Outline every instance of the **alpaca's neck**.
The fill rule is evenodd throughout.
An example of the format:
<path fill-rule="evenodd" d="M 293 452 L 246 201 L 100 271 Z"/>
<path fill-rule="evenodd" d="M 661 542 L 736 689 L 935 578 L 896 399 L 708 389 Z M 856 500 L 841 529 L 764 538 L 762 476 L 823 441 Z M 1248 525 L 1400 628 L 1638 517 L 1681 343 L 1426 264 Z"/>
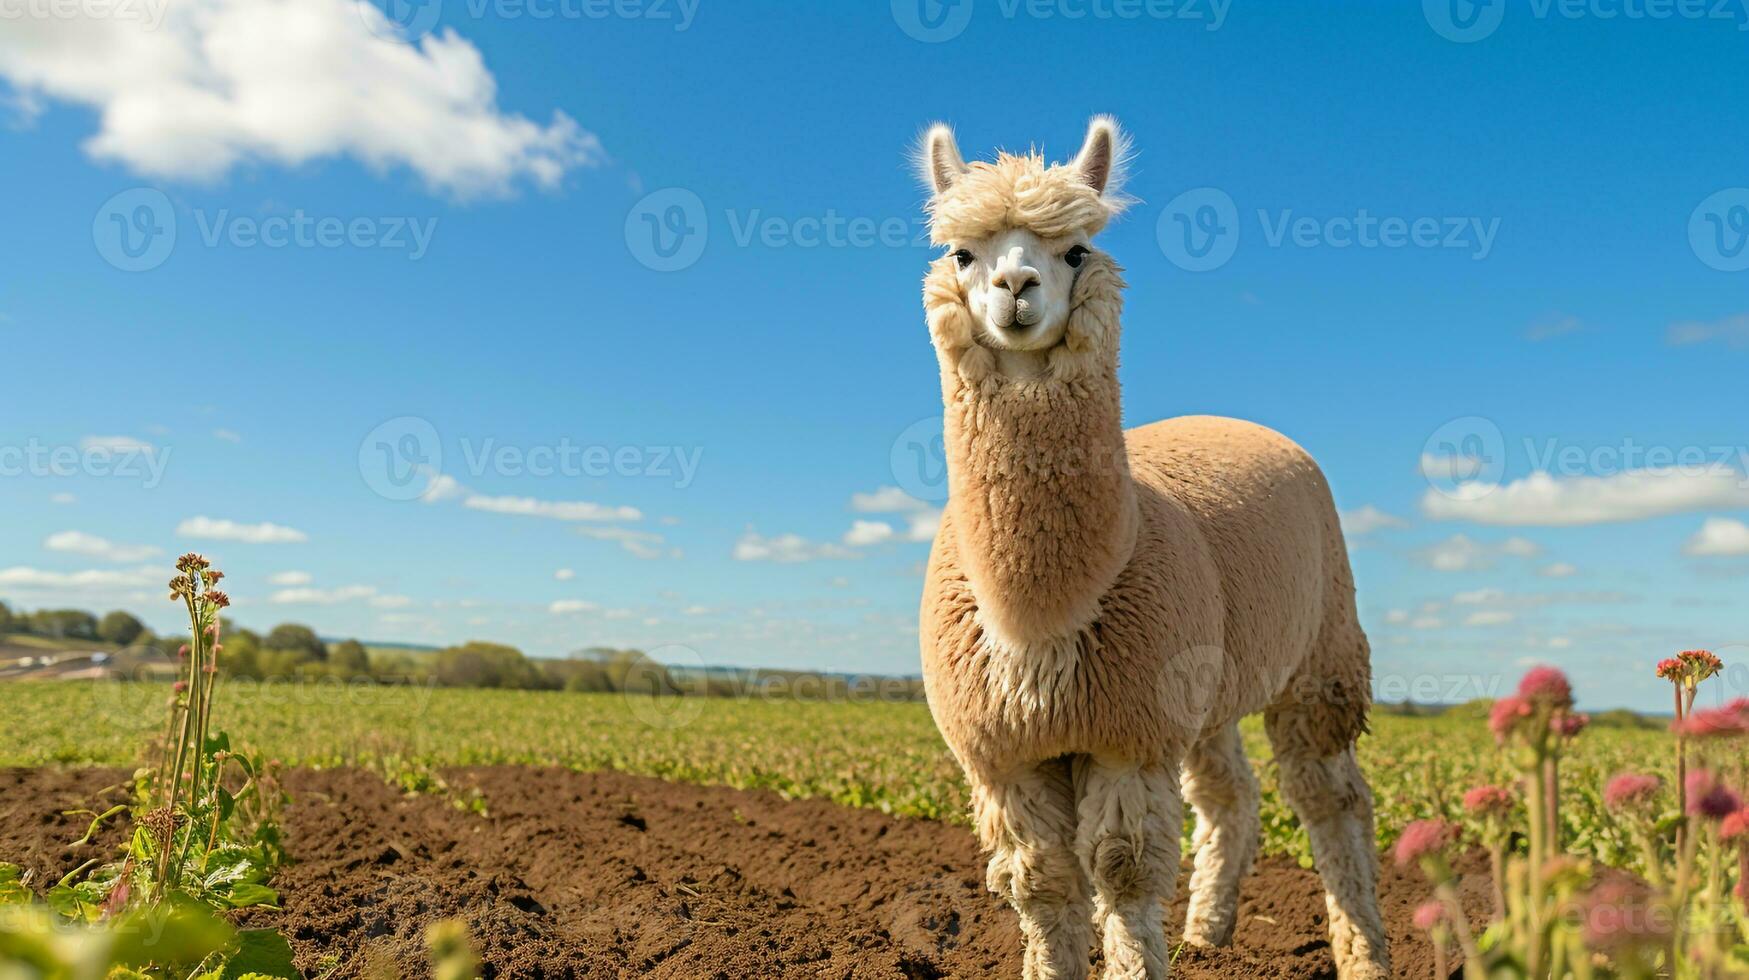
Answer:
<path fill-rule="evenodd" d="M 1016 378 L 999 370 L 973 381 L 956 371 L 944 372 L 944 428 L 951 496 L 948 505 L 961 563 L 977 599 L 984 626 L 1006 641 L 1023 644 L 1067 634 L 1096 618 L 1100 601 L 1130 558 L 1136 535 L 1137 507 L 1124 444 L 1118 384 L 1114 364 L 1067 376 L 1047 369 L 1041 377 Z"/>

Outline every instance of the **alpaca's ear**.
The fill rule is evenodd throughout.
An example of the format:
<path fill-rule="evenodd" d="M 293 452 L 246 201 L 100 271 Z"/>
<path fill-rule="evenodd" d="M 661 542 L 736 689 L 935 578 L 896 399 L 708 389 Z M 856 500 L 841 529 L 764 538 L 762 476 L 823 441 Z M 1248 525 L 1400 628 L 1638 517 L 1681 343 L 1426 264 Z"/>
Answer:
<path fill-rule="evenodd" d="M 1128 139 L 1111 116 L 1099 115 L 1090 121 L 1084 144 L 1072 165 L 1082 180 L 1100 194 L 1115 199 L 1120 197 L 1129 150 Z"/>
<path fill-rule="evenodd" d="M 952 128 L 943 123 L 936 123 L 927 130 L 919 147 L 917 158 L 925 184 L 933 195 L 939 195 L 948 189 L 967 169 L 959 150 Z"/>

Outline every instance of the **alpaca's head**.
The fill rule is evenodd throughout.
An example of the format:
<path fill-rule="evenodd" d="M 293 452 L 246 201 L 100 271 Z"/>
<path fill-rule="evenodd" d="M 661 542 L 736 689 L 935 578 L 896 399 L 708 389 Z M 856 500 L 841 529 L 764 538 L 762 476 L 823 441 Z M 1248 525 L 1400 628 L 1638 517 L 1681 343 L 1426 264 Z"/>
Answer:
<path fill-rule="evenodd" d="M 1044 351 L 1062 342 L 1069 323 L 1077 278 L 1092 260 L 1105 261 L 1093 248 L 1092 239 L 1127 202 L 1120 192 L 1127 142 L 1113 120 L 1102 116 L 1091 121 L 1081 152 L 1070 162 L 1051 165 L 1036 153 L 1020 156 L 1001 153 L 995 162 L 964 163 L 951 128 L 940 123 L 927 130 L 918 160 L 932 196 L 929 205 L 932 242 L 947 249 L 939 263 L 949 263 L 975 328 L 973 343 L 1000 351 Z"/>

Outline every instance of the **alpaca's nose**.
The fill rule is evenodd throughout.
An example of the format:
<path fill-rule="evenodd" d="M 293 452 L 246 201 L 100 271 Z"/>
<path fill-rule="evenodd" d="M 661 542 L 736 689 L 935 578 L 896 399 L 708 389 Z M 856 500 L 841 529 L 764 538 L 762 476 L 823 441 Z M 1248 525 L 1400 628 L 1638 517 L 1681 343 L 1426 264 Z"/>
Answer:
<path fill-rule="evenodd" d="M 993 286 L 1007 290 L 1016 297 L 1027 287 L 1038 284 L 1040 280 L 1037 270 L 1025 263 L 1024 249 L 1016 247 L 999 259 L 994 270 L 991 281 Z"/>

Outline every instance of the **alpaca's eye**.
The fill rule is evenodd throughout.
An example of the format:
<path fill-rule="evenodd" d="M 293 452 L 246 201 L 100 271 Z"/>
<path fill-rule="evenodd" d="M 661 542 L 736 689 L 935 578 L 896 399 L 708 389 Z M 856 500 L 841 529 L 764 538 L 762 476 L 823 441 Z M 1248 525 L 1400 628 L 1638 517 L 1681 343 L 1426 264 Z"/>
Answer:
<path fill-rule="evenodd" d="M 969 267 L 975 259 L 970 251 L 965 249 L 961 249 L 952 253 L 952 257 L 955 261 L 958 268 L 963 270 Z"/>
<path fill-rule="evenodd" d="M 1065 263 L 1072 268 L 1079 268 L 1090 251 L 1086 246 L 1076 245 L 1069 249 L 1063 256 Z"/>

